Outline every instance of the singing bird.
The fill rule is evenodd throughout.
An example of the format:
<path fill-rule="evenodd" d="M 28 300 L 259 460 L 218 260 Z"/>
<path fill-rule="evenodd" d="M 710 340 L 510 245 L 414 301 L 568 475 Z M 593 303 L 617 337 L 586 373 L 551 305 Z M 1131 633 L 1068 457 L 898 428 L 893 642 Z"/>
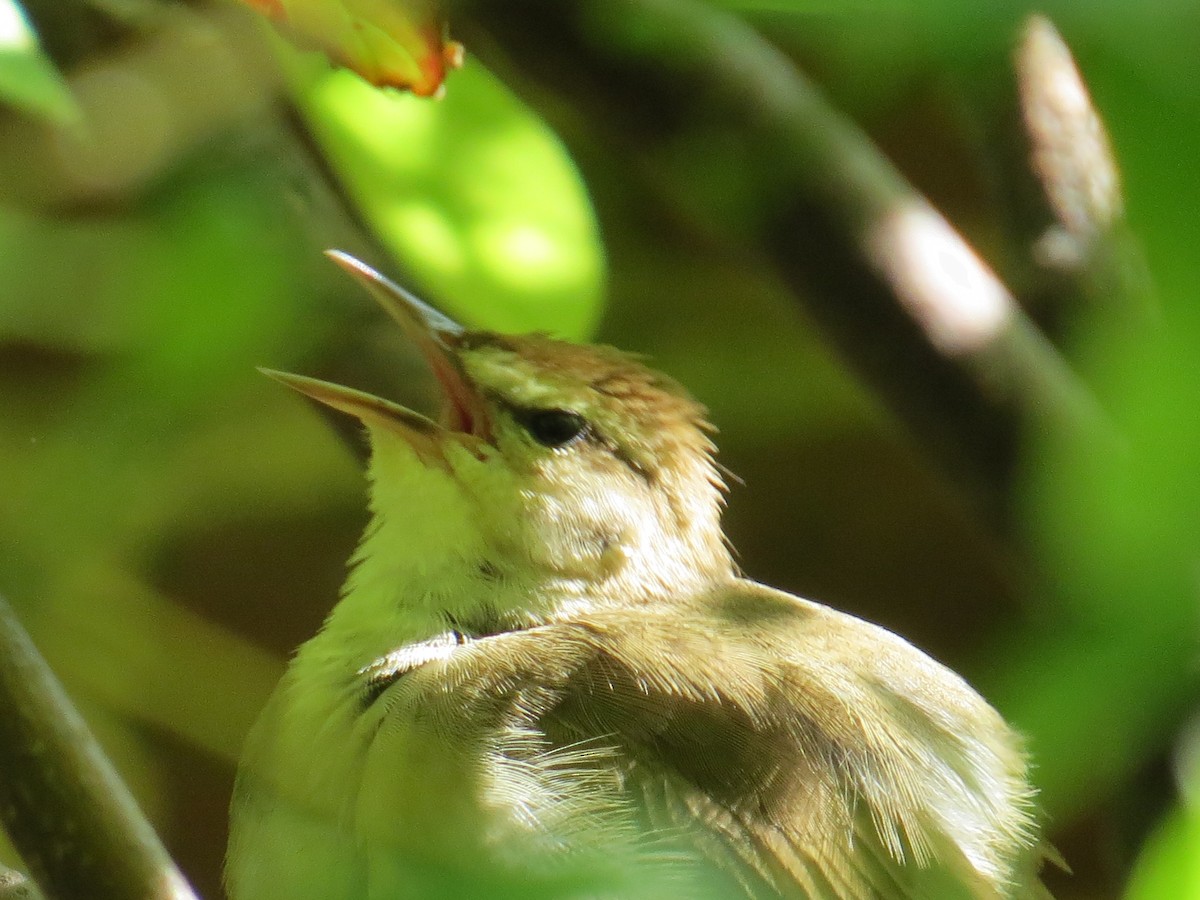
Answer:
<path fill-rule="evenodd" d="M 341 597 L 319 633 L 300 648 L 248 740 L 233 799 L 226 882 L 232 900 L 398 900 L 402 898 L 996 898 L 1045 897 L 1037 872 L 1047 852 L 1036 832 L 1026 760 L 1018 736 L 964 680 L 892 633 L 843 613 L 742 577 L 721 529 L 723 487 L 705 411 L 676 383 L 613 348 L 463 329 L 355 259 L 332 250 L 329 255 L 362 282 L 423 351 L 444 395 L 437 422 L 380 397 L 297 375 L 268 372 L 286 385 L 362 421 L 370 438 L 370 518 Z"/>

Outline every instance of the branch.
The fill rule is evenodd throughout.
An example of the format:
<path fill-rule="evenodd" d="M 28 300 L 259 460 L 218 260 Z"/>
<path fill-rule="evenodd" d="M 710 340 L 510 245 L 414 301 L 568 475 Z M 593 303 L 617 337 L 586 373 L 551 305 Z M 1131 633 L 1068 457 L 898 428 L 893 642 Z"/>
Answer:
<path fill-rule="evenodd" d="M 582 112 L 594 146 L 618 146 L 643 168 L 671 201 L 772 267 L 851 364 L 884 399 L 931 456 L 1002 519 L 1008 479 L 1022 428 L 1034 425 L 1070 432 L 1093 427 L 1099 417 L 1088 394 L 990 269 L 854 124 L 835 111 L 782 53 L 735 16 L 695 0 L 471 0 L 455 25 L 470 49 L 503 71 L 507 61 L 526 82 L 517 84 L 549 118 L 577 127 Z"/>
<path fill-rule="evenodd" d="M 0 865 L 0 900 L 44 900 L 43 896 L 38 890 L 36 886 L 20 873 Z"/>
<path fill-rule="evenodd" d="M 1065 41 L 1047 17 L 1036 14 L 1028 16 L 1014 56 L 1030 171 L 1039 184 L 1045 219 L 1037 224 L 1043 229 L 1029 249 L 1034 262 L 1052 278 L 1060 304 L 1075 305 L 1086 300 L 1092 311 L 1101 311 L 1133 323 L 1147 312 L 1149 275 L 1125 222 L 1121 180 L 1107 131 Z"/>
<path fill-rule="evenodd" d="M 0 717 L 0 820 L 33 876 L 49 897 L 97 900 L 195 900 L 195 896 L 165 850 L 8 605 L 0 597 L 0 708 L 6 712 Z"/>

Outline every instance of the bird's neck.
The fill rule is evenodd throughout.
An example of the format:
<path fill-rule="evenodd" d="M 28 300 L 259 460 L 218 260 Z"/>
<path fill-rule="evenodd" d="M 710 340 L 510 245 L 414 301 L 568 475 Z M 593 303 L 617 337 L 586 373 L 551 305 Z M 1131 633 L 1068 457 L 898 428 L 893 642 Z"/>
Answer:
<path fill-rule="evenodd" d="M 506 467 L 486 463 L 459 446 L 462 456 L 445 468 L 424 465 L 401 437 L 373 433 L 373 455 L 370 469 L 372 517 L 354 557 L 342 597 L 319 634 L 301 652 L 356 671 L 398 648 L 455 630 L 468 634 L 484 634 L 538 623 L 586 607 L 657 602 L 701 592 L 705 584 L 734 574 L 714 516 L 715 497 L 696 496 L 693 505 L 647 510 L 647 521 L 678 521 L 677 532 L 659 528 L 629 529 L 597 552 L 584 552 L 576 531 L 563 526 L 552 502 L 543 510 L 522 491 Z"/>
<path fill-rule="evenodd" d="M 445 470 L 420 464 L 398 437 L 394 444 L 376 435 L 370 471 L 371 518 L 353 558 L 341 600 L 331 612 L 320 635 L 311 642 L 341 660 L 342 665 L 361 667 L 404 644 L 426 639 L 459 627 L 469 631 L 473 624 L 502 618 L 519 619 L 535 616 L 542 597 L 514 570 L 503 549 L 495 544 L 495 523 L 480 521 L 479 506 L 457 477 Z M 499 516 L 513 513 L 495 509 Z"/>

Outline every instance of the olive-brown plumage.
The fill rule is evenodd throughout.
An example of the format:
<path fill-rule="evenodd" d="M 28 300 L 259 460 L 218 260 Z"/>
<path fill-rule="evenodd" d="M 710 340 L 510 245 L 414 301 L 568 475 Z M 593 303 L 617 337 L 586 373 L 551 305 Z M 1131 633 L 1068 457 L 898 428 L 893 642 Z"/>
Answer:
<path fill-rule="evenodd" d="M 371 518 L 344 593 L 320 634 L 303 646 L 249 740 L 235 796 L 227 877 L 231 898 L 609 897 L 1008 898 L 1044 896 L 1025 758 L 1015 733 L 963 680 L 883 628 L 744 579 L 737 573 L 720 529 L 721 486 L 703 410 L 676 384 L 618 351 L 551 340 L 462 331 L 352 259 L 336 257 L 364 280 L 425 351 L 447 397 L 439 424 L 379 398 L 292 375 L 276 378 L 364 421 L 372 440 Z"/>

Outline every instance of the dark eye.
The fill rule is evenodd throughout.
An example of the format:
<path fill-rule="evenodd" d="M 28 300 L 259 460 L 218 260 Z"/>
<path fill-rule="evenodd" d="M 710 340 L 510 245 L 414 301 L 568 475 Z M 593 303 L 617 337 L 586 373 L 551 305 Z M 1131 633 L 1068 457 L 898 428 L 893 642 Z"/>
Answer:
<path fill-rule="evenodd" d="M 550 410 L 532 410 L 520 416 L 522 423 L 534 440 L 544 446 L 551 448 L 562 447 L 578 439 L 587 433 L 589 426 L 586 420 L 581 416 L 568 410 L 554 409 Z"/>

